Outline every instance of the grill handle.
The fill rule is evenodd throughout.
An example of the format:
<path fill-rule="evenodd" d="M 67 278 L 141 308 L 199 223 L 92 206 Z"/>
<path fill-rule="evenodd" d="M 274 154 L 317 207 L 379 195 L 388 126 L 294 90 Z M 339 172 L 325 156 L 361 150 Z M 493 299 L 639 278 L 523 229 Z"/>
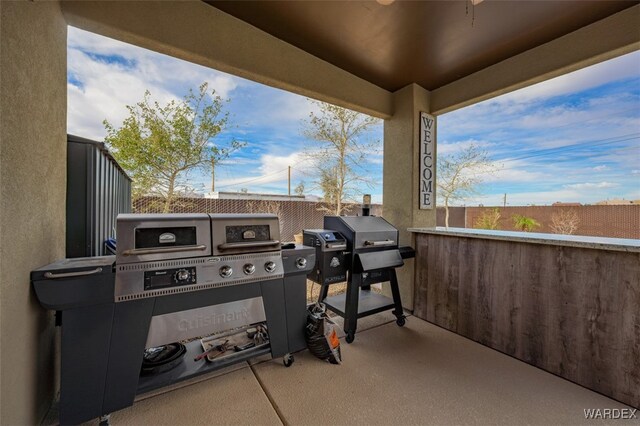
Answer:
<path fill-rule="evenodd" d="M 280 240 L 268 240 L 266 241 L 239 242 L 229 243 L 224 243 L 217 246 L 220 250 L 242 249 L 249 248 L 260 248 L 276 246 L 280 245 Z"/>
<path fill-rule="evenodd" d="M 373 247 L 380 246 L 389 246 L 396 245 L 396 241 L 392 240 L 368 241 L 368 240 L 364 242 L 365 247 L 366 246 L 375 246 Z"/>
<path fill-rule="evenodd" d="M 207 245 L 193 245 L 189 246 L 183 246 L 161 247 L 154 248 L 134 249 L 127 250 L 122 253 L 123 256 L 143 255 L 148 254 L 158 254 L 179 252 L 188 251 L 203 251 L 207 249 Z"/>
<path fill-rule="evenodd" d="M 60 273 L 45 272 L 44 277 L 48 279 L 52 279 L 72 277 L 92 275 L 102 272 L 102 267 L 98 267 L 92 270 L 74 272 Z"/>

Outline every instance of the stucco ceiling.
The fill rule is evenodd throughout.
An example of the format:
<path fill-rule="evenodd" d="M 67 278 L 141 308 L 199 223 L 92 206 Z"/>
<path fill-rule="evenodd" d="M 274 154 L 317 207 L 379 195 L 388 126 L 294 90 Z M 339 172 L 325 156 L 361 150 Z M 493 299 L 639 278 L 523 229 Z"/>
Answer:
<path fill-rule="evenodd" d="M 627 8 L 636 5 L 639 1 L 507 1 L 485 0 L 474 7 L 470 1 L 459 0 L 439 1 L 396 1 L 386 6 L 374 1 L 223 1 L 211 0 L 207 3 L 268 33 L 389 91 L 394 91 L 414 82 L 431 91 L 501 61 L 559 37 Z"/>

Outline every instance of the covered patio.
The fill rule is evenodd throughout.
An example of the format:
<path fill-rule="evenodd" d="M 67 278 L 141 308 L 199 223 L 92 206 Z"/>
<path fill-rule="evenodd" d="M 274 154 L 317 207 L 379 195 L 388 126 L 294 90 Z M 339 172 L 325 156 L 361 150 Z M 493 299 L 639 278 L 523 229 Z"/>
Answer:
<path fill-rule="evenodd" d="M 344 365 L 326 365 L 303 350 L 290 369 L 272 359 L 236 365 L 202 381 L 151 397 L 140 394 L 134 406 L 112 414 L 112 424 L 550 424 L 585 423 L 585 409 L 640 408 L 640 245 L 637 240 L 570 240 L 436 230 L 435 189 L 430 209 L 423 200 L 420 121 L 422 113 L 436 121 L 438 115 L 640 49 L 640 6 L 637 1 L 543 2 L 498 1 L 392 2 L 379 0 L 357 2 L 1 1 L 1 189 L 0 246 L 1 376 L 0 424 L 56 424 L 55 403 L 59 388 L 59 332 L 52 314 L 37 303 L 30 281 L 30 271 L 64 257 L 66 193 L 67 25 L 79 28 L 384 119 L 384 217 L 400 231 L 400 244 L 416 247 L 417 255 L 398 271 L 403 304 L 412 315 L 401 329 L 383 314 L 360 322 L 357 341 L 344 347 Z M 436 162 L 437 142 L 434 138 L 432 161 Z"/>
<path fill-rule="evenodd" d="M 382 313 L 363 322 L 356 343 L 347 346 L 342 339 L 343 364 L 338 366 L 321 361 L 306 351 L 296 355 L 296 363 L 290 368 L 284 368 L 280 360 L 267 360 L 237 365 L 215 373 L 213 378 L 201 379 L 177 390 L 139 399 L 133 407 L 114 413 L 111 417 L 112 424 L 144 425 L 195 424 L 380 424 L 433 424 L 448 425 L 471 424 L 581 424 L 585 422 L 585 409 L 597 408 L 624 409 L 627 414 L 630 407 L 424 321 L 410 316 L 405 327 L 397 328 L 393 315 Z M 55 424 L 55 412 L 50 421 Z"/>

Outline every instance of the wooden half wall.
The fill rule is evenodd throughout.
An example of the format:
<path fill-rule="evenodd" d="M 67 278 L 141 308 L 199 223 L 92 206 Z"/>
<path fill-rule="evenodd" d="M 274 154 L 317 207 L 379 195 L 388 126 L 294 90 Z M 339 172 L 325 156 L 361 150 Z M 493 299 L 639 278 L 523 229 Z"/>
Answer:
<path fill-rule="evenodd" d="M 461 335 L 634 407 L 640 408 L 640 253 L 454 236 L 416 234 L 417 249 L 415 279 L 414 315 Z"/>

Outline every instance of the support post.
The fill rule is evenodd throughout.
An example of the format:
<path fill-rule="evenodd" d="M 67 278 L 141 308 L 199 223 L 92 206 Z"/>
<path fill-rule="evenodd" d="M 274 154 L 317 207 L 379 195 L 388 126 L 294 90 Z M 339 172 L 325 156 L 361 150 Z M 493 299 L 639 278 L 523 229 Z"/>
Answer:
<path fill-rule="evenodd" d="M 411 84 L 393 93 L 394 105 L 394 116 L 384 121 L 384 146 L 383 189 L 384 217 L 399 230 L 400 244 L 415 246 L 415 239 L 407 229 L 411 227 L 430 227 L 436 225 L 436 209 L 419 210 L 420 182 L 420 112 L 430 113 L 430 92 L 415 84 Z M 408 259 L 403 267 L 397 270 L 400 293 L 404 308 L 413 309 L 414 285 L 414 259 Z M 433 159 L 434 165 L 436 161 L 437 141 L 434 145 Z M 385 293 L 390 294 L 389 290 L 385 288 Z M 434 188 L 433 197 L 437 196 Z"/>

